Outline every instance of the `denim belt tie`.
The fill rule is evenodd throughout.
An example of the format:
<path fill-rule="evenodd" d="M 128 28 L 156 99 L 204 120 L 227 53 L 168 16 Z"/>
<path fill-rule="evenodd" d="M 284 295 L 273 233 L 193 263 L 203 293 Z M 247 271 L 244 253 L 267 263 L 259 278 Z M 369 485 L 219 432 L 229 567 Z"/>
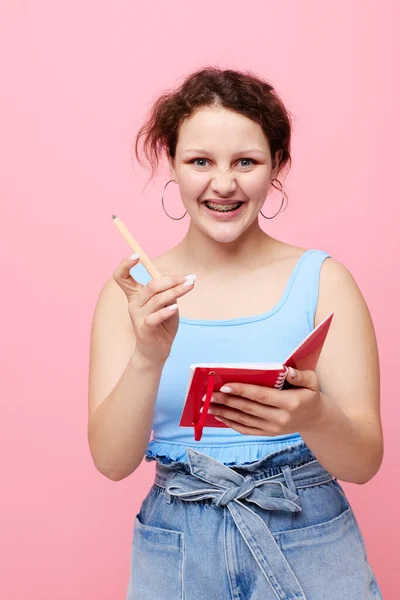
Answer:
<path fill-rule="evenodd" d="M 297 512 L 302 510 L 300 499 L 297 492 L 289 465 L 280 467 L 286 483 L 269 478 L 255 480 L 250 474 L 244 476 L 211 457 L 187 447 L 187 454 L 190 473 L 179 471 L 169 473 L 165 484 L 160 483 L 160 478 L 156 478 L 155 483 L 165 488 L 168 502 L 173 495 L 184 501 L 197 501 L 211 498 L 216 506 L 227 507 L 239 531 L 266 579 L 280 600 L 307 600 L 304 592 L 269 528 L 259 516 L 240 500 L 256 504 L 265 510 L 282 510 Z M 328 472 L 324 482 L 319 479 L 315 485 L 331 480 L 332 476 Z M 171 467 L 156 464 L 160 472 Z M 315 466 L 322 467 L 315 460 Z M 304 465 L 310 470 L 310 465 Z"/>

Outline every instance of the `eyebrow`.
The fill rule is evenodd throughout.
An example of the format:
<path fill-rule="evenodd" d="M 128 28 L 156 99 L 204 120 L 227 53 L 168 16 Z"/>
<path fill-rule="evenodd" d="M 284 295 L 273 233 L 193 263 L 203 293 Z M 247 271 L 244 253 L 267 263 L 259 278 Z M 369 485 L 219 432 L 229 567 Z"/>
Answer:
<path fill-rule="evenodd" d="M 238 155 L 244 155 L 248 153 L 253 153 L 251 152 L 262 154 L 266 153 L 260 149 L 254 148 L 252 149 L 248 149 L 241 151 L 236 152 L 235 154 Z M 195 149 L 187 149 L 182 153 L 184 154 L 193 152 L 194 153 L 206 154 L 211 153 L 203 149 L 199 149 L 193 148 Z"/>

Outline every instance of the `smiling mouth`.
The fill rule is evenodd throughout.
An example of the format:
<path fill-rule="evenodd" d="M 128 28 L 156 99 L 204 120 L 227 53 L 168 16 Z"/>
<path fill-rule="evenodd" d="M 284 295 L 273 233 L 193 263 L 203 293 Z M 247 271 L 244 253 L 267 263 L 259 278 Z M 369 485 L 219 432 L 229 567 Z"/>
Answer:
<path fill-rule="evenodd" d="M 223 204 L 219 205 L 219 204 L 213 202 L 205 201 L 204 203 L 207 208 L 218 212 L 230 212 L 238 209 L 245 202 L 238 202 L 227 204 Z"/>

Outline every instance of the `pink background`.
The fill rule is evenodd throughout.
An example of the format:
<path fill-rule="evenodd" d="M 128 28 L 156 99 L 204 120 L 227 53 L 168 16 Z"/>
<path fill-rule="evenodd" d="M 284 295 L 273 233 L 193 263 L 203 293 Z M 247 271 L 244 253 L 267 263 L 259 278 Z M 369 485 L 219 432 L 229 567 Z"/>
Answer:
<path fill-rule="evenodd" d="M 189 222 L 168 220 L 161 207 L 161 193 L 168 176 L 165 165 L 158 178 L 144 190 L 149 172 L 131 164 L 130 145 L 152 101 L 166 89 L 176 86 L 189 71 L 208 65 L 251 70 L 271 81 L 294 116 L 293 167 L 287 181 L 289 208 L 274 221 L 261 220 L 264 230 L 292 244 L 325 249 L 352 271 L 367 301 L 377 330 L 382 374 L 382 415 L 385 439 L 385 458 L 379 474 L 365 486 L 343 483 L 364 532 L 369 558 L 386 600 L 397 599 L 399 519 L 398 421 L 400 416 L 397 378 L 399 282 L 399 82 L 393 76 L 400 51 L 398 3 L 360 0 L 279 2 L 121 2 L 3 0 L 0 11 L 1 101 L 1 251 L 2 283 L 1 338 L 2 398 L 1 581 L 0 596 L 6 600 L 81 600 L 124 599 L 127 584 L 134 517 L 153 480 L 154 464 L 143 463 L 132 476 L 118 483 L 109 481 L 94 469 L 87 442 L 87 393 L 89 338 L 93 311 L 100 289 L 130 248 L 112 223 L 111 214 L 118 214 L 152 258 L 169 248 L 183 237 Z M 169 214 L 180 216 L 185 209 L 170 190 L 165 203 Z M 279 207 L 279 198 L 271 199 L 265 214 L 274 214 Z"/>

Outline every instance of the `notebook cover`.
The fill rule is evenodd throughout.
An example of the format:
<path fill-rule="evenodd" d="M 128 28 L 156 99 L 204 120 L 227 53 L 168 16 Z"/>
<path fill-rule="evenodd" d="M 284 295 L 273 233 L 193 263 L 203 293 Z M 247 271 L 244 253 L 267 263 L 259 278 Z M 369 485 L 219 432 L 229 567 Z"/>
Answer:
<path fill-rule="evenodd" d="M 286 360 L 283 364 L 300 370 L 315 370 L 324 343 L 334 314 L 332 313 L 322 321 L 298 346 Z"/>

